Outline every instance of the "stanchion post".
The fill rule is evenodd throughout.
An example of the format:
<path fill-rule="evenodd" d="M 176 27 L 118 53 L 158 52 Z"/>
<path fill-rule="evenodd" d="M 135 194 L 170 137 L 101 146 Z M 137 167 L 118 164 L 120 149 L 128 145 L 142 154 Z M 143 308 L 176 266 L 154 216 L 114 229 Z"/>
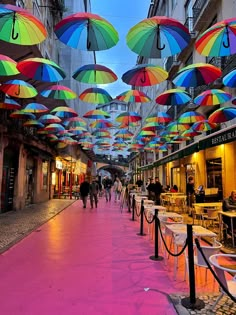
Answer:
<path fill-rule="evenodd" d="M 136 234 L 138 235 L 143 236 L 147 235 L 143 233 L 143 225 L 144 211 L 144 203 L 143 198 L 141 202 L 141 206 L 140 221 L 140 233 Z"/>
<path fill-rule="evenodd" d="M 135 195 L 133 195 L 132 200 L 132 219 L 130 220 L 135 221 L 134 217 L 135 207 L 136 202 L 135 197 Z"/>
<path fill-rule="evenodd" d="M 163 257 L 161 256 L 159 256 L 159 232 L 158 215 L 158 209 L 155 209 L 155 242 L 154 246 L 155 250 L 154 256 L 150 256 L 151 261 L 152 260 L 159 261 L 163 260 Z"/>
<path fill-rule="evenodd" d="M 131 213 L 131 202 L 130 197 L 130 193 L 128 190 L 128 212 Z"/>
<path fill-rule="evenodd" d="M 188 256 L 189 276 L 189 282 L 190 296 L 182 299 L 181 302 L 183 306 L 189 309 L 195 309 L 200 310 L 205 307 L 205 303 L 200 299 L 196 298 L 195 285 L 194 261 L 193 242 L 193 235 L 192 226 L 191 224 L 187 224 L 187 234 L 188 252 Z"/>

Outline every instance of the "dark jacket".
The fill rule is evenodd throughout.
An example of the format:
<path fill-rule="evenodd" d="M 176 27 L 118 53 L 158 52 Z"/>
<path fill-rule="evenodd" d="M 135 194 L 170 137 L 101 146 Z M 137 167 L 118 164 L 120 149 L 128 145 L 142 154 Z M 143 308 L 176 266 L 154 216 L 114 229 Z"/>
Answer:
<path fill-rule="evenodd" d="M 104 180 L 103 184 L 105 189 L 110 189 L 112 186 L 112 180 L 108 178 L 105 180 Z"/>
<path fill-rule="evenodd" d="M 162 192 L 162 186 L 160 182 L 155 182 L 155 195 L 160 195 Z"/>
<path fill-rule="evenodd" d="M 90 186 L 89 182 L 85 181 L 81 183 L 80 186 L 80 192 L 81 196 L 88 196 L 90 190 Z"/>
<path fill-rule="evenodd" d="M 228 198 L 224 199 L 223 204 L 223 211 L 229 211 L 236 210 L 236 202 L 233 200 L 231 196 Z"/>
<path fill-rule="evenodd" d="M 90 191 L 89 191 L 91 195 L 95 195 L 98 194 L 99 190 L 99 186 L 97 182 L 95 181 L 93 181 L 90 185 Z"/>

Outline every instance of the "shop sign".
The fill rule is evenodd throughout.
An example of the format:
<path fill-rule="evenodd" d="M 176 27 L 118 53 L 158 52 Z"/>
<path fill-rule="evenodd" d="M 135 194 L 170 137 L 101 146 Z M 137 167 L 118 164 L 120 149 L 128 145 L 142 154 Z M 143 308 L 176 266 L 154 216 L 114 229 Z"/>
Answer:
<path fill-rule="evenodd" d="M 220 134 L 214 135 L 208 138 L 199 141 L 199 149 L 204 149 L 222 144 L 234 141 L 236 140 L 236 128 L 232 128 L 232 129 L 225 131 L 221 132 Z"/>

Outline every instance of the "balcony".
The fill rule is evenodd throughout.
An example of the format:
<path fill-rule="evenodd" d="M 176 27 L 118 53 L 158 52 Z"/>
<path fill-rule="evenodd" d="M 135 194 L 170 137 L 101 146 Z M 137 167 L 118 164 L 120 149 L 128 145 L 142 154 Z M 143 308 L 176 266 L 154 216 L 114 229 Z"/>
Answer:
<path fill-rule="evenodd" d="M 175 56 L 171 56 L 167 58 L 166 67 L 165 65 L 166 70 L 169 74 L 169 78 L 171 78 L 178 70 L 180 63 L 180 61 L 178 61 L 178 55 L 173 55 Z"/>
<path fill-rule="evenodd" d="M 216 13 L 216 9 L 219 5 L 219 1 L 217 0 L 196 0 L 193 6 L 193 30 L 196 31 L 196 30 L 201 31 L 204 25 L 206 25 L 210 23 Z"/>
<path fill-rule="evenodd" d="M 196 34 L 197 35 L 195 31 L 194 30 L 194 18 L 192 17 L 187 17 L 185 22 L 184 25 L 189 31 L 189 32 L 191 36 L 191 38 L 196 38 Z"/>

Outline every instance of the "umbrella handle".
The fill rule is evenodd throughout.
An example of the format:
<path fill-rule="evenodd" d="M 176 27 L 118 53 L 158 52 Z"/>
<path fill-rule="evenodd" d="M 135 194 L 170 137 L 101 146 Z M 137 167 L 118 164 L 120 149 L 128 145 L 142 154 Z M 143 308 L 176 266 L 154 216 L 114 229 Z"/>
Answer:
<path fill-rule="evenodd" d="M 12 32 L 11 36 L 13 40 L 16 40 L 18 38 L 19 34 L 20 33 L 15 33 L 15 26 L 16 16 L 16 12 L 14 12 L 13 17 L 13 19 Z"/>
<path fill-rule="evenodd" d="M 224 48 L 229 48 L 230 47 L 230 43 L 229 34 L 228 26 L 226 24 L 226 37 L 227 41 L 226 45 L 224 41 L 223 44 Z"/>
<path fill-rule="evenodd" d="M 16 92 L 15 93 L 16 96 L 20 95 L 20 86 L 18 86 L 18 91 Z"/>
<path fill-rule="evenodd" d="M 157 30 L 157 39 L 156 46 L 157 50 L 163 50 L 164 49 L 166 45 L 164 43 L 163 47 L 159 47 L 160 32 L 160 26 L 158 23 Z"/>
<path fill-rule="evenodd" d="M 143 71 L 143 78 L 140 79 L 141 82 L 144 83 L 146 82 L 146 71 Z"/>

